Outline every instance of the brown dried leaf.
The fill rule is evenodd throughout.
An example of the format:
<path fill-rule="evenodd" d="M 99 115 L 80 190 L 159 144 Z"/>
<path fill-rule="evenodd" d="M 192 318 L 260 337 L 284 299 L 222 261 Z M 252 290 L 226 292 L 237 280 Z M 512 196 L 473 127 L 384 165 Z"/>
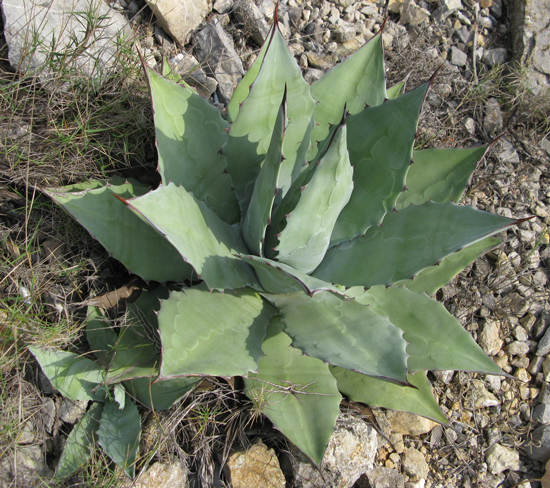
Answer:
<path fill-rule="evenodd" d="M 107 293 L 103 295 L 86 300 L 83 304 L 90 306 L 96 306 L 101 308 L 108 309 L 134 302 L 140 295 L 144 284 L 142 280 L 136 277 L 132 279 L 129 283 L 113 291 Z"/>

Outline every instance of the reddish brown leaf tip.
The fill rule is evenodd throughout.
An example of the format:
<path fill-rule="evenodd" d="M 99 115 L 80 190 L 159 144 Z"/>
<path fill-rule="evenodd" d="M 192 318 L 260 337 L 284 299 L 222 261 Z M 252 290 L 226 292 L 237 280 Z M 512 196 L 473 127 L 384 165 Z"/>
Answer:
<path fill-rule="evenodd" d="M 125 199 L 121 197 L 120 196 L 113 193 L 112 195 L 126 205 L 129 205 L 129 202 Z"/>
<path fill-rule="evenodd" d="M 489 143 L 488 147 L 490 147 L 497 143 L 499 140 L 505 136 L 505 133 L 501 133 L 503 134 L 498 135 L 494 140 Z"/>
<path fill-rule="evenodd" d="M 389 17 L 389 15 L 387 15 L 384 20 L 380 29 L 380 31 L 379 32 L 381 36 L 384 30 Z"/>
<path fill-rule="evenodd" d="M 525 218 L 518 220 L 517 220 L 507 225 L 506 227 L 514 225 L 518 225 L 522 223 L 530 220 L 536 218 L 536 216 L 533 216 Z"/>
<path fill-rule="evenodd" d="M 429 87 L 431 87 L 433 83 L 434 82 L 436 77 L 441 69 L 443 67 L 444 63 L 439 66 L 430 78 L 428 82 Z"/>

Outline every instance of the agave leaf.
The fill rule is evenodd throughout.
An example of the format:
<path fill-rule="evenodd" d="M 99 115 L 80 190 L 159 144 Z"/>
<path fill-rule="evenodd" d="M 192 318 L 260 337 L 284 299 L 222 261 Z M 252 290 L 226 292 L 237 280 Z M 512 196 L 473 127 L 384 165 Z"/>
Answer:
<path fill-rule="evenodd" d="M 135 405 L 130 398 L 126 398 L 124 409 L 119 409 L 117 403 L 110 401 L 106 402 L 101 416 L 99 429 L 97 431 L 98 442 L 102 447 L 107 455 L 118 465 L 119 465 L 130 478 L 134 478 L 135 474 L 135 466 L 139 445 L 141 433 L 141 418 Z"/>
<path fill-rule="evenodd" d="M 282 293 L 303 292 L 310 296 L 322 290 L 344 295 L 338 288 L 331 284 L 314 278 L 291 267 L 282 263 L 251 255 L 239 255 L 239 257 L 245 260 L 253 267 L 260 283 L 263 289 L 269 293 Z"/>
<path fill-rule="evenodd" d="M 410 372 L 429 370 L 455 370 L 479 372 L 494 374 L 502 374 L 500 368 L 484 353 L 471 336 L 445 308 L 442 304 L 424 294 L 412 292 L 405 287 L 397 286 L 391 287 L 377 286 L 365 291 L 360 288 L 351 288 L 347 292 L 356 299 L 359 303 L 370 306 L 374 312 L 387 317 L 396 326 L 404 331 L 403 338 L 407 341 L 408 365 Z"/>
<path fill-rule="evenodd" d="M 182 187 L 169 182 L 168 186 L 161 186 L 156 190 L 126 202 L 131 208 L 144 217 L 147 221 L 169 240 L 211 289 L 233 289 L 257 283 L 252 268 L 234 256 L 235 252 L 247 254 L 248 250 L 242 239 L 239 224 L 231 226 L 222 220 L 202 202 L 199 201 Z"/>
<path fill-rule="evenodd" d="M 391 100 L 395 99 L 399 97 L 404 93 L 406 81 L 403 81 L 398 83 L 390 88 L 387 89 L 386 94 L 386 98 Z"/>
<path fill-rule="evenodd" d="M 264 295 L 266 299 L 272 302 L 280 311 L 285 332 L 292 338 L 292 345 L 301 350 L 305 354 L 319 359 L 330 364 L 354 370 L 364 374 L 386 378 L 403 383 L 407 381 L 405 343 L 402 337 L 402 331 L 397 328 L 385 317 L 379 315 L 370 308 L 352 300 L 343 300 L 329 292 L 320 291 L 312 297 L 299 293 L 271 295 Z"/>
<path fill-rule="evenodd" d="M 133 303 L 128 306 L 128 311 L 125 322 L 121 327 L 118 337 L 112 349 L 112 359 L 109 366 L 107 376 L 107 382 L 112 383 L 130 379 L 143 377 L 150 378 L 152 370 L 160 368 L 160 339 L 158 335 L 158 322 L 157 313 L 160 309 L 160 300 L 168 298 L 169 292 L 165 287 L 160 286 L 152 291 L 143 290 L 139 298 Z"/>
<path fill-rule="evenodd" d="M 242 227 L 244 240 L 252 253 L 259 256 L 263 254 L 262 250 L 267 226 L 270 220 L 272 208 L 276 195 L 281 164 L 283 159 L 282 150 L 286 124 L 286 92 L 285 90 L 278 114 L 269 148 L 255 183 L 249 206 Z"/>
<path fill-rule="evenodd" d="M 368 287 L 381 284 L 390 285 L 404 279 L 409 279 L 425 268 L 432 266 L 447 256 L 465 247 L 514 224 L 513 220 L 474 209 L 470 207 L 458 206 L 452 203 L 440 203 L 428 202 L 418 206 L 412 205 L 386 216 L 382 226 L 371 227 L 364 236 L 360 236 L 329 249 L 323 261 L 313 274 L 317 278 L 346 286 L 361 286 Z"/>
<path fill-rule="evenodd" d="M 236 198 L 231 189 L 231 178 L 225 173 L 226 165 L 225 157 L 218 152 L 227 139 L 227 122 L 223 120 L 219 111 L 200 96 L 185 83 L 174 83 L 148 68 L 147 73 L 153 101 L 156 135 L 159 163 L 159 170 L 164 186 L 170 182 L 184 186 L 186 190 L 193 193 L 197 199 L 203 201 L 223 220 L 232 224 L 239 221 L 240 215 Z"/>
<path fill-rule="evenodd" d="M 180 292 L 171 292 L 169 299 L 162 302 L 159 314 L 159 324 L 163 353 L 160 380 L 178 376 L 197 375 L 230 376 L 245 375 L 250 371 L 257 371 L 257 360 L 262 356 L 261 347 L 268 322 L 276 311 L 255 292 L 248 288 L 225 294 L 217 292 L 209 292 L 201 287 L 186 289 Z"/>
<path fill-rule="evenodd" d="M 29 349 L 39 363 L 44 373 L 48 378 L 54 387 L 64 396 L 72 400 L 78 400 L 82 401 L 91 400 L 101 400 L 104 395 L 104 390 L 96 391 L 97 386 L 102 384 L 104 379 L 104 370 L 99 364 L 85 357 L 65 351 L 46 349 L 31 346 Z"/>
<path fill-rule="evenodd" d="M 86 338 L 94 355 L 100 364 L 105 368 L 108 366 L 111 356 L 111 347 L 116 343 L 117 335 L 113 329 L 112 325 L 109 321 L 103 314 L 102 310 L 94 306 L 88 306 L 87 310 L 86 325 Z"/>
<path fill-rule="evenodd" d="M 247 97 L 242 103 L 235 121 L 231 126 L 228 141 L 222 149 L 227 158 L 227 169 L 231 177 L 236 194 L 243 213 L 248 207 L 253 190 L 255 180 L 270 143 L 280 104 L 286 85 L 288 105 L 288 125 L 283 144 L 283 153 L 285 157 L 280 169 L 279 186 L 283 196 L 292 182 L 300 173 L 305 163 L 305 154 L 309 146 L 309 135 L 313 122 L 312 116 L 315 104 L 309 92 L 309 86 L 302 76 L 301 70 L 296 63 L 283 38 L 275 22 L 269 38 L 267 48 L 260 69 Z"/>
<path fill-rule="evenodd" d="M 331 372 L 337 381 L 339 390 L 351 400 L 364 403 L 372 407 L 380 407 L 403 411 L 423 416 L 444 424 L 448 423 L 446 418 L 433 396 L 430 383 L 426 377 L 426 373 L 422 371 L 408 376 L 408 381 L 413 387 L 399 385 L 337 367 L 331 367 Z"/>
<path fill-rule="evenodd" d="M 347 132 L 344 118 L 339 128 L 335 133 L 333 140 L 325 155 L 320 161 L 316 170 L 309 184 L 304 188 L 294 211 L 288 216 L 286 225 L 278 237 L 279 243 L 276 248 L 278 260 L 289 265 L 302 272 L 309 273 L 315 269 L 322 260 L 328 248 L 332 231 L 340 213 L 349 200 L 353 189 L 353 170 L 351 166 L 347 149 Z"/>
<path fill-rule="evenodd" d="M 351 114 L 359 113 L 367 106 L 375 106 L 381 104 L 386 98 L 385 79 L 382 40 L 380 34 L 375 36 L 363 46 L 344 61 L 334 67 L 321 78 L 311 85 L 311 94 L 314 100 L 318 102 L 315 108 L 314 117 L 316 124 L 312 131 L 311 135 L 312 141 L 321 141 L 329 135 L 329 124 L 338 124 L 344 107 Z"/>
<path fill-rule="evenodd" d="M 150 189 L 133 180 L 123 183 L 118 178 L 107 182 L 94 183 L 87 189 L 82 189 L 82 185 L 73 185 L 69 187 L 44 190 L 50 197 L 67 211 L 99 241 L 117 259 L 131 271 L 145 280 L 153 280 L 161 282 L 172 281 L 181 281 L 189 278 L 192 270 L 184 261 L 174 247 L 152 228 L 131 212 L 114 195 L 124 198 L 130 198 L 144 194 Z"/>
<path fill-rule="evenodd" d="M 245 392 L 259 410 L 268 417 L 283 434 L 292 442 L 311 460 L 317 465 L 321 463 L 324 452 L 334 428 L 339 411 L 341 396 L 327 365 L 320 360 L 302 355 L 299 350 L 291 347 L 291 338 L 281 330 L 279 319 L 274 318 L 268 328 L 268 334 L 262 346 L 265 356 L 259 360 L 259 369 L 257 374 L 251 374 L 245 380 Z"/>
<path fill-rule="evenodd" d="M 99 421 L 104 407 L 102 403 L 94 402 L 86 413 L 82 418 L 75 426 L 68 437 L 58 463 L 56 470 L 56 478 L 65 478 L 71 475 L 78 469 L 86 464 L 91 455 L 95 434 L 99 427 Z"/>
<path fill-rule="evenodd" d="M 265 42 L 253 63 L 238 84 L 234 91 L 230 101 L 227 106 L 227 114 L 228 120 L 232 123 L 236 120 L 242 103 L 249 95 L 251 86 L 256 79 L 263 63 L 264 58 L 270 42 Z"/>
<path fill-rule="evenodd" d="M 462 195 L 477 164 L 487 151 L 487 145 L 473 148 L 437 148 L 414 151 L 413 156 L 414 163 L 407 174 L 406 184 L 407 190 L 400 195 L 395 205 L 398 210 L 412 204 L 419 205 L 430 200 L 437 202 L 458 202 Z"/>
<path fill-rule="evenodd" d="M 155 369 L 153 373 L 149 377 L 135 378 L 124 382 L 124 385 L 131 396 L 150 409 L 159 410 L 164 410 L 172 407 L 178 401 L 188 394 L 196 385 L 202 381 L 202 378 L 188 377 L 175 378 L 162 381 L 154 381 L 158 375 L 158 369 Z"/>
<path fill-rule="evenodd" d="M 488 237 L 465 248 L 443 259 L 439 265 L 429 267 L 420 272 L 413 280 L 408 280 L 398 283 L 404 285 L 410 290 L 414 292 L 420 293 L 424 292 L 428 295 L 433 295 L 443 286 L 448 283 L 461 271 L 478 258 L 503 242 L 499 238 Z"/>
<path fill-rule="evenodd" d="M 331 246 L 365 233 L 368 228 L 379 224 L 385 215 L 392 210 L 405 184 L 405 178 L 410 165 L 419 114 L 430 83 L 428 82 L 394 100 L 389 100 L 379 106 L 367 108 L 358 114 L 347 117 L 349 158 L 354 168 L 354 189 L 349 202 L 342 212 L 335 226 L 331 241 Z"/>

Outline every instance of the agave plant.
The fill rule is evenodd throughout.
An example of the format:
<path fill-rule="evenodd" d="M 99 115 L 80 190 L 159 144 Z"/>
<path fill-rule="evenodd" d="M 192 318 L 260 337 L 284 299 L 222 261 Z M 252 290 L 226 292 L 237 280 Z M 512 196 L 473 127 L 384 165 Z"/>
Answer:
<path fill-rule="evenodd" d="M 153 190 L 134 180 L 97 181 L 45 190 L 132 272 L 147 281 L 164 283 L 154 291 L 144 291 L 117 335 L 96 317 L 88 323 L 88 339 L 105 374 L 90 381 L 105 394 L 121 381 L 134 398 L 157 409 L 170 406 L 204 376 L 244 377 L 244 393 L 312 462 L 319 465 L 334 427 L 342 396 L 374 406 L 408 411 L 445 423 L 426 376 L 428 370 L 458 370 L 500 374 L 500 370 L 442 305 L 429 297 L 475 259 L 501 241 L 490 236 L 519 222 L 457 204 L 475 167 L 488 148 L 414 150 L 415 134 L 422 105 L 433 79 L 404 94 L 404 83 L 386 89 L 381 35 L 377 36 L 310 86 L 306 83 L 274 20 L 268 40 L 237 88 L 224 116 L 166 68 L 163 76 L 147 68 L 153 103 L 161 185 Z M 45 350 L 34 352 L 53 377 L 64 377 L 63 363 L 44 359 Z M 136 454 L 131 457 L 118 456 L 117 462 L 130 467 Z"/>

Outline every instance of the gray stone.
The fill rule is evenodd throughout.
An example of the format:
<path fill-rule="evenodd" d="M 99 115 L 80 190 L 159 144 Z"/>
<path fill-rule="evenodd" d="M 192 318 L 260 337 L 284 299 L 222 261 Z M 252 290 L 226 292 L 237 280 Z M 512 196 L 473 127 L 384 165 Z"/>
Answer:
<path fill-rule="evenodd" d="M 491 98 L 486 101 L 485 108 L 485 115 L 483 123 L 484 129 L 490 134 L 494 132 L 502 129 L 503 123 L 503 119 L 502 115 L 498 101 L 494 98 Z"/>
<path fill-rule="evenodd" d="M 205 83 L 199 83 L 195 85 L 195 88 L 200 95 L 205 99 L 209 99 L 216 91 L 218 87 L 218 83 L 215 79 L 210 77 L 206 77 Z"/>
<path fill-rule="evenodd" d="M 42 446 L 34 445 L 29 446 L 18 446 L 15 456 L 13 453 L 6 453 L 0 460 L 0 485 L 2 488 L 15 486 L 20 487 L 31 487 L 49 485 L 46 481 L 47 478 L 52 476 L 53 472 L 49 469 L 46 463 L 44 450 Z"/>
<path fill-rule="evenodd" d="M 354 25 L 340 19 L 336 25 L 336 29 L 334 29 L 333 34 L 336 41 L 340 43 L 344 43 L 354 38 L 356 34 L 356 31 Z"/>
<path fill-rule="evenodd" d="M 310 69 L 305 70 L 304 75 L 303 74 L 305 81 L 306 81 L 310 84 L 320 79 L 323 75 L 323 71 L 316 69 L 312 68 L 308 68 Z"/>
<path fill-rule="evenodd" d="M 526 342 L 519 341 L 515 341 L 507 345 L 507 351 L 509 355 L 522 357 L 526 356 L 529 352 L 529 344 Z"/>
<path fill-rule="evenodd" d="M 86 412 L 88 401 L 74 401 L 64 397 L 60 406 L 59 415 L 59 419 L 70 424 L 74 424 L 78 422 L 83 416 Z"/>
<path fill-rule="evenodd" d="M 473 34 L 465 25 L 457 30 L 454 33 L 462 43 L 466 45 L 470 42 L 471 42 L 473 38 Z"/>
<path fill-rule="evenodd" d="M 273 0 L 256 0 L 256 2 L 255 2 L 259 9 L 267 20 L 272 20 L 274 16 L 275 6 Z"/>
<path fill-rule="evenodd" d="M 479 344 L 483 349 L 489 356 L 493 356 L 497 354 L 500 350 L 504 342 L 500 338 L 500 330 L 499 323 L 493 320 L 487 319 L 484 324 L 481 332 L 478 337 Z"/>
<path fill-rule="evenodd" d="M 486 50 L 485 50 L 483 58 L 488 67 L 492 67 L 496 65 L 505 63 L 507 59 L 507 48 L 495 48 Z"/>
<path fill-rule="evenodd" d="M 400 11 L 400 20 L 402 24 L 407 25 L 415 26 L 420 24 L 426 20 L 430 17 L 430 13 L 427 9 L 420 7 L 412 0 L 406 0 L 401 4 Z"/>
<path fill-rule="evenodd" d="M 437 10 L 433 12 L 432 16 L 438 23 L 442 23 L 454 12 L 463 8 L 461 0 L 442 0 L 441 5 Z"/>
<path fill-rule="evenodd" d="M 164 29 L 176 42 L 183 46 L 188 42 L 193 31 L 198 28 L 210 11 L 210 3 L 206 0 L 145 0 L 157 18 L 158 25 Z"/>
<path fill-rule="evenodd" d="M 395 412 L 388 412 L 387 415 L 389 421 L 394 432 L 404 435 L 419 435 L 427 433 L 436 425 L 436 423 L 423 417 L 406 412 L 397 411 Z"/>
<path fill-rule="evenodd" d="M 550 404 L 545 403 L 541 403 L 534 409 L 532 417 L 534 420 L 539 422 L 543 424 L 550 424 Z"/>
<path fill-rule="evenodd" d="M 256 43 L 263 45 L 266 40 L 269 33 L 269 27 L 258 7 L 250 0 L 239 0 L 235 3 L 233 13 L 238 22 L 244 25 L 244 29 L 247 34 L 253 38 Z"/>
<path fill-rule="evenodd" d="M 315 21 L 308 24 L 305 29 L 305 33 L 309 36 L 310 39 L 314 39 L 317 42 L 321 44 L 323 41 L 324 31 L 322 28 L 322 21 L 318 22 L 319 21 Z"/>
<path fill-rule="evenodd" d="M 227 462 L 227 467 L 231 476 L 231 487 L 236 488 L 264 487 L 269 488 L 285 488 L 285 478 L 280 468 L 279 462 L 273 449 L 269 449 L 260 441 L 245 451 L 239 451 L 231 454 Z"/>
<path fill-rule="evenodd" d="M 548 328 L 540 340 L 539 339 L 539 344 L 536 352 L 536 356 L 546 356 L 549 352 L 550 354 L 550 328 Z"/>
<path fill-rule="evenodd" d="M 513 145 L 507 138 L 504 137 L 499 140 L 500 149 L 496 155 L 498 159 L 502 162 L 519 163 L 520 161 L 519 156 Z"/>
<path fill-rule="evenodd" d="M 496 406 L 500 404 L 500 402 L 497 397 L 488 391 L 485 387 L 484 383 L 479 380 L 475 379 L 471 381 L 472 388 L 471 393 L 471 401 L 475 408 L 482 408 Z"/>
<path fill-rule="evenodd" d="M 497 443 L 492 445 L 486 452 L 486 461 L 490 472 L 494 475 L 496 475 L 508 469 L 512 471 L 520 470 L 520 462 L 519 453 L 516 451 L 501 445 Z"/>
<path fill-rule="evenodd" d="M 213 10 L 219 13 L 220 14 L 224 14 L 229 13 L 233 6 L 233 0 L 216 0 L 213 5 Z"/>
<path fill-rule="evenodd" d="M 54 424 L 56 419 L 56 407 L 55 403 L 52 398 L 46 398 L 42 406 L 42 416 L 45 428 L 47 432 L 51 434 L 53 429 Z"/>
<path fill-rule="evenodd" d="M 215 18 L 209 22 L 205 28 L 195 34 L 194 38 L 196 43 L 195 52 L 198 58 L 204 66 L 204 70 L 218 82 L 218 89 L 222 103 L 228 103 L 231 98 L 234 89 L 239 80 L 244 74 L 244 70 L 240 59 L 235 50 L 232 37 L 225 32 L 218 20 Z"/>
<path fill-rule="evenodd" d="M 293 487 L 298 488 L 349 488 L 357 481 L 362 474 L 373 468 L 374 460 L 377 453 L 378 444 L 376 431 L 367 423 L 348 414 L 341 414 L 337 422 L 335 430 L 329 442 L 321 465 L 320 472 L 309 463 L 298 459 L 293 460 L 295 478 Z"/>
<path fill-rule="evenodd" d="M 184 79 L 188 83 L 192 85 L 201 84 L 206 82 L 206 73 L 203 71 L 195 57 L 184 51 L 184 52 L 179 53 L 170 60 L 170 65 L 174 71 Z"/>
<path fill-rule="evenodd" d="M 189 484 L 188 480 L 187 471 L 178 460 L 170 464 L 162 462 L 157 462 L 150 466 L 139 478 L 137 482 L 133 482 L 129 481 L 124 484 L 120 485 L 120 488 L 189 488 Z"/>
<path fill-rule="evenodd" d="M 543 424 L 534 430 L 531 438 L 524 447 L 525 447 L 528 454 L 531 459 L 544 463 L 550 460 L 550 425 L 545 425 Z"/>
<path fill-rule="evenodd" d="M 540 142 L 539 144 L 541 148 L 543 148 L 549 155 L 550 153 L 550 140 L 545 136 Z"/>
<path fill-rule="evenodd" d="M 363 474 L 360 480 L 360 484 L 365 477 L 369 488 L 404 488 L 404 477 L 397 470 L 383 467 L 377 467 Z"/>
<path fill-rule="evenodd" d="M 116 54 L 120 46 L 120 37 L 131 40 L 132 32 L 125 18 L 101 0 L 53 0 L 46 2 L 23 0 L 11 0 L 1 4 L 4 23 L 4 33 L 8 48 L 8 56 L 10 64 L 14 70 L 29 73 L 35 73 L 43 84 L 51 90 L 58 88 L 66 90 L 70 88 L 65 81 L 56 78 L 59 72 L 70 72 L 72 78 L 85 77 L 100 83 L 112 74 L 115 66 Z M 62 61 L 48 60 L 52 47 L 55 51 L 66 53 Z M 86 14 L 96 23 L 91 35 L 86 33 Z M 34 46 L 30 40 L 37 36 Z"/>
<path fill-rule="evenodd" d="M 328 55 L 324 56 L 317 53 L 311 52 L 307 52 L 306 54 L 309 65 L 315 68 L 325 71 L 331 68 L 335 65 L 337 61 L 337 57 L 334 55 Z"/>
<path fill-rule="evenodd" d="M 462 66 L 466 66 L 468 59 L 468 55 L 464 52 L 452 45 L 451 50 L 451 61 L 450 61 L 452 65 L 462 67 Z"/>
<path fill-rule="evenodd" d="M 512 20 L 511 30 L 513 47 L 512 61 L 518 61 L 525 65 L 524 82 L 527 87 L 535 97 L 550 88 L 550 30 L 548 26 L 550 22 L 550 10 L 548 0 L 535 0 L 527 2 L 511 2 L 509 15 Z"/>
<path fill-rule="evenodd" d="M 429 470 L 429 468 L 423 454 L 415 448 L 408 448 L 404 450 L 402 461 L 403 471 L 410 477 L 411 481 L 416 482 L 427 477 Z"/>

